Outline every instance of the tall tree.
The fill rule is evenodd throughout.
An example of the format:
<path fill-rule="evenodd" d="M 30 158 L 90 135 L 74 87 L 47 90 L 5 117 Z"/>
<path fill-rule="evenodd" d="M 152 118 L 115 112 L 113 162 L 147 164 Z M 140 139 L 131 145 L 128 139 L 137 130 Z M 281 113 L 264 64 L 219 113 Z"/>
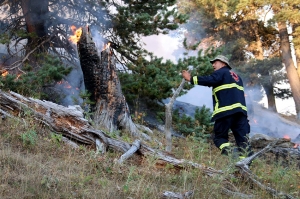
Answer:
<path fill-rule="evenodd" d="M 296 12 L 296 16 L 299 16 L 299 3 L 294 1 L 286 1 L 288 2 L 274 4 L 276 3 L 271 2 L 272 7 L 275 15 L 274 18 L 278 25 L 280 41 L 281 58 L 283 63 L 285 66 L 291 89 L 296 108 L 297 120 L 300 121 L 300 81 L 295 64 L 294 64 L 292 56 L 291 43 L 287 29 L 287 25 L 289 22 L 293 22 L 294 18 L 289 18 Z"/>

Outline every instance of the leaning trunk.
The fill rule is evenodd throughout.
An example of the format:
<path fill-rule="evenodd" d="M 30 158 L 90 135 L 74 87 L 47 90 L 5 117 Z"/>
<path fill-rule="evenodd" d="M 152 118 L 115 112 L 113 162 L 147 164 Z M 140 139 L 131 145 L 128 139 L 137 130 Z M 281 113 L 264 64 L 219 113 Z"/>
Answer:
<path fill-rule="evenodd" d="M 110 47 L 102 51 L 100 57 L 99 56 L 94 42 L 93 41 L 88 27 L 83 29 L 80 39 L 77 45 L 79 54 L 80 61 L 84 77 L 85 86 L 87 90 L 91 95 L 90 98 L 95 104 L 91 106 L 91 111 L 95 113 L 93 118 L 97 128 L 104 128 L 111 132 L 120 129 L 131 132 L 132 135 L 137 136 L 139 131 L 130 116 L 129 109 L 124 96 L 122 93 L 121 86 L 118 76 L 115 61 Z"/>
<path fill-rule="evenodd" d="M 297 68 L 297 72 L 300 80 L 300 47 L 298 48 L 296 48 L 295 51 L 296 58 Z"/>
<path fill-rule="evenodd" d="M 291 87 L 292 94 L 295 104 L 296 108 L 297 120 L 300 121 L 300 82 L 298 74 L 296 69 L 294 65 L 291 53 L 291 49 L 289 41 L 289 36 L 287 30 L 286 23 L 284 22 L 278 22 L 279 33 L 280 39 L 280 46 L 282 62 L 284 63 L 287 72 L 287 76 Z"/>
<path fill-rule="evenodd" d="M 297 64 L 296 66 L 298 75 L 300 79 L 300 45 L 296 45 L 294 46 L 295 48 L 296 64 Z M 293 27 L 293 33 L 295 33 L 297 28 L 299 28 L 300 24 L 294 24 Z"/>

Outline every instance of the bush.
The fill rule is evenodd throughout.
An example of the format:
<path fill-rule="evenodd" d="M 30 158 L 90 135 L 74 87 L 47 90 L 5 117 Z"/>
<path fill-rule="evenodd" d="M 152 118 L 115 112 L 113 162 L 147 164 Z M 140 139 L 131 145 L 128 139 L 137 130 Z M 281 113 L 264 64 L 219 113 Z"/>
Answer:
<path fill-rule="evenodd" d="M 29 130 L 21 134 L 21 138 L 23 142 L 23 145 L 32 146 L 34 146 L 36 143 L 37 139 L 37 135 L 36 131 L 35 131 L 31 129 L 32 130 Z"/>
<path fill-rule="evenodd" d="M 180 114 L 178 109 L 174 110 L 173 115 L 173 126 L 174 130 L 179 132 L 186 136 L 193 134 L 194 134 L 195 137 L 200 137 L 204 138 L 207 137 L 208 133 L 211 132 L 213 124 L 212 125 L 211 118 L 212 114 L 209 108 L 207 108 L 204 106 L 200 109 L 201 108 L 196 108 L 194 118 L 191 117 L 184 114 Z"/>
<path fill-rule="evenodd" d="M 0 76 L 0 88 L 13 91 L 25 96 L 29 96 L 37 98 L 42 98 L 46 96 L 46 93 L 43 92 L 43 86 L 53 86 L 57 82 L 61 80 L 66 75 L 71 72 L 71 68 L 63 66 L 61 61 L 57 58 L 55 58 L 49 55 L 44 55 L 40 64 L 42 66 L 39 68 L 33 68 L 32 66 L 28 65 L 23 66 L 22 71 L 25 73 L 19 74 L 9 74 L 5 76 Z"/>

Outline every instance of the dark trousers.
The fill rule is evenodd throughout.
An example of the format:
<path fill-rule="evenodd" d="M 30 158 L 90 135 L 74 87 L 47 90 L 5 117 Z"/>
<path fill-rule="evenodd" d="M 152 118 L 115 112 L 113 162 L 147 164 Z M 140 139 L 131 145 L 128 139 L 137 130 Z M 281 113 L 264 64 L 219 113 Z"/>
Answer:
<path fill-rule="evenodd" d="M 236 143 L 240 150 L 247 151 L 251 154 L 251 148 L 249 144 L 248 136 L 250 132 L 250 128 L 249 121 L 247 118 L 247 116 L 242 113 L 235 113 L 235 114 L 221 118 L 216 120 L 214 126 L 214 130 L 215 136 L 213 141 L 218 148 L 223 144 L 228 142 L 228 132 L 230 128 L 235 138 Z"/>

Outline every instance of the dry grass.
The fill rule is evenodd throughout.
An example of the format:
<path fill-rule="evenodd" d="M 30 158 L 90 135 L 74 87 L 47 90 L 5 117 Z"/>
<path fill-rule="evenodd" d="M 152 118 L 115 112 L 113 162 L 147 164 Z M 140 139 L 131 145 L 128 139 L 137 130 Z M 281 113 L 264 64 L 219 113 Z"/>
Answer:
<path fill-rule="evenodd" d="M 180 171 L 174 169 L 171 165 L 161 168 L 156 166 L 156 159 L 152 157 L 141 159 L 135 156 L 126 161 L 122 166 L 115 164 L 115 160 L 119 158 L 121 154 L 113 151 L 108 151 L 105 155 L 97 154 L 91 149 L 81 145 L 80 149 L 75 150 L 66 145 L 45 128 L 39 127 L 30 119 L 19 122 L 7 119 L 0 121 L 0 195 L 1 199 L 39 198 L 48 199 L 65 198 L 110 198 L 114 199 L 125 198 L 161 198 L 163 191 L 170 191 L 183 193 L 190 190 L 194 191 L 193 198 L 213 198 L 240 198 L 222 194 L 220 187 L 224 185 L 222 175 L 212 178 L 205 175 L 198 169 L 186 168 Z M 273 198 L 268 193 L 255 187 L 251 189 L 251 184 L 239 177 L 233 178 L 228 177 L 235 172 L 234 162 L 230 162 L 230 158 L 219 155 L 219 151 L 212 144 L 197 140 L 193 136 L 185 139 L 174 138 L 174 153 L 176 157 L 183 158 L 224 171 L 228 179 L 240 192 L 253 195 L 257 198 Z M 278 164 L 272 163 L 273 159 L 258 159 L 253 163 L 252 171 L 260 177 L 262 182 L 267 183 L 278 189 L 291 194 L 295 197 L 300 197 L 300 172 L 292 165 L 288 167 L 283 167 Z M 152 147 L 163 148 L 155 143 L 149 143 Z M 157 139 L 163 140 L 163 136 L 157 132 Z"/>

